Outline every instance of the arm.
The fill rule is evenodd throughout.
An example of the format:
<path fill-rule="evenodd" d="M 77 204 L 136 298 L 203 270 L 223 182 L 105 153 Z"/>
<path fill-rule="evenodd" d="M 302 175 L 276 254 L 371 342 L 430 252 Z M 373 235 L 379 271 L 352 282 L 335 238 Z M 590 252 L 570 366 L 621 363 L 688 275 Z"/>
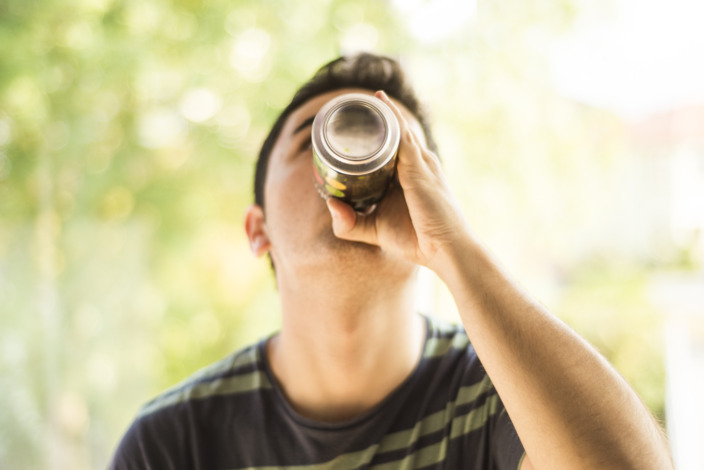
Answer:
<path fill-rule="evenodd" d="M 521 291 L 476 242 L 468 237 L 441 255 L 435 266 L 439 275 L 448 285 L 458 305 L 462 320 L 480 358 L 502 399 L 526 450 L 527 459 L 523 469 L 536 468 L 664 469 L 671 468 L 667 446 L 658 425 L 630 387 L 602 357 L 589 345 L 555 317 Z"/>
<path fill-rule="evenodd" d="M 376 94 L 394 109 L 401 124 L 402 138 L 397 169 L 401 188 L 391 192 L 370 216 L 359 216 L 338 200 L 329 200 L 335 234 L 342 238 L 375 244 L 400 257 L 430 267 L 447 284 L 458 306 L 463 323 L 479 357 L 506 407 L 526 450 L 522 469 L 672 469 L 667 443 L 657 423 L 631 388 L 592 347 L 520 289 L 476 239 L 448 187 L 436 156 L 427 150 L 409 128 L 402 114 L 383 93 Z"/>

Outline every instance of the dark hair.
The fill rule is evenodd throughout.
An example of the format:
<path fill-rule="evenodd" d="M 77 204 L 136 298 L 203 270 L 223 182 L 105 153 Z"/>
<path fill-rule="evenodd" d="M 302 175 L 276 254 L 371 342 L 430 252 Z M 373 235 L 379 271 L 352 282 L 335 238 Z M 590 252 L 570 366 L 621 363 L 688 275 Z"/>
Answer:
<path fill-rule="evenodd" d="M 360 88 L 372 91 L 383 90 L 390 96 L 401 102 L 418 120 L 424 132 L 429 149 L 437 153 L 436 145 L 431 134 L 428 121 L 411 86 L 406 80 L 404 73 L 398 61 L 388 57 L 367 53 L 363 53 L 351 56 L 344 56 L 334 60 L 321 67 L 308 82 L 307 82 L 296 92 L 288 106 L 281 112 L 263 143 L 257 160 L 254 185 L 255 203 L 264 208 L 264 188 L 270 155 L 276 141 L 287 119 L 293 111 L 312 98 L 330 91 L 345 88 Z"/>

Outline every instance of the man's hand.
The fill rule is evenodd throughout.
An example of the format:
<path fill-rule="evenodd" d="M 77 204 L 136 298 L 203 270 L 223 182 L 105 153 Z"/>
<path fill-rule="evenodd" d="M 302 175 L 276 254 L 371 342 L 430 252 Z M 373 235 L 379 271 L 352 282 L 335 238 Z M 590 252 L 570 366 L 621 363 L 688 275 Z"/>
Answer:
<path fill-rule="evenodd" d="M 437 254 L 456 240 L 469 235 L 469 227 L 456 201 L 442 172 L 438 157 L 425 147 L 423 141 L 412 129 L 399 109 L 382 90 L 375 95 L 391 108 L 400 123 L 400 140 L 397 165 L 398 185 L 394 185 L 372 213 L 368 215 L 358 214 L 348 205 L 338 199 L 330 198 L 328 204 L 333 220 L 333 230 L 336 236 L 343 239 L 362 242 L 379 246 L 387 251 L 414 263 L 431 267 Z"/>

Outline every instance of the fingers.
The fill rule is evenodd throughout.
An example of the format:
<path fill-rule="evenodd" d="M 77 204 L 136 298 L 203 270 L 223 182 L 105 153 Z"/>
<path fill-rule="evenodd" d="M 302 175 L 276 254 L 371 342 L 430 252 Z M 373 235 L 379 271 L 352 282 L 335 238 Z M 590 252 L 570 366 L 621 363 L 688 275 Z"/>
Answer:
<path fill-rule="evenodd" d="M 440 162 L 437 157 L 432 151 L 428 150 L 424 141 L 418 133 L 418 129 L 414 129 L 408 121 L 401 110 L 388 96 L 383 90 L 379 90 L 374 95 L 388 105 L 396 116 L 399 122 L 401 134 L 401 147 L 408 152 L 398 152 L 403 155 L 400 160 L 405 160 L 411 164 L 415 163 L 419 164 L 423 162 L 429 165 L 433 168 Z"/>
<path fill-rule="evenodd" d="M 347 240 L 356 241 L 377 245 L 378 244 L 376 226 L 374 221 L 375 213 L 368 215 L 362 215 L 355 212 L 352 207 L 342 201 L 332 197 L 327 199 L 327 205 L 331 214 L 333 231 L 336 237 Z"/>
<path fill-rule="evenodd" d="M 405 144 L 413 150 L 411 157 L 422 158 L 418 142 L 413 133 L 407 120 L 401 111 L 385 92 L 380 90 L 375 93 L 375 96 L 383 101 L 392 111 L 395 115 L 399 123 L 400 131 L 401 145 Z"/>

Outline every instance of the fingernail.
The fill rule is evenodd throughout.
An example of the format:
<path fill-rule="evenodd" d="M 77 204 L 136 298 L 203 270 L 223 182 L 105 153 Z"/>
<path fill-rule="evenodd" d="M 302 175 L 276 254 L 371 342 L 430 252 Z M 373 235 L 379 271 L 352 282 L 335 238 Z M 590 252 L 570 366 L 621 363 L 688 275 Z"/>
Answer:
<path fill-rule="evenodd" d="M 389 98 L 387 94 L 384 92 L 386 91 L 380 90 L 381 95 L 384 100 L 389 100 Z"/>

